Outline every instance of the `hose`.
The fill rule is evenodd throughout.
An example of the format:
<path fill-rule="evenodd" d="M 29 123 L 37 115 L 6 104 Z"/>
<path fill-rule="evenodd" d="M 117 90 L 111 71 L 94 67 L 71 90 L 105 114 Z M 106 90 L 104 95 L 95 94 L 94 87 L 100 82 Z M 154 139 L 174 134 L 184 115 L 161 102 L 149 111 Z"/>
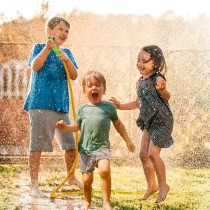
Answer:
<path fill-rule="evenodd" d="M 50 197 L 53 198 L 60 196 L 60 195 L 56 193 L 65 183 L 67 181 L 74 171 L 78 161 L 78 147 L 79 133 L 77 132 L 75 132 L 76 145 L 75 150 L 75 159 L 73 164 L 68 174 L 65 179 L 61 182 L 62 183 L 51 192 Z M 68 87 L 70 92 L 71 105 L 73 114 L 74 121 L 76 117 L 76 112 L 75 108 L 74 97 L 72 85 L 71 80 L 66 63 L 63 60 L 62 63 L 64 67 L 66 74 L 68 83 Z M 53 50 L 56 55 L 59 55 L 60 53 L 60 49 L 59 51 L 58 46 L 54 46 Z M 54 37 L 50 36 L 49 38 L 48 36 L 48 40 L 54 40 Z M 62 193 L 62 196 L 66 195 L 64 194 L 66 193 Z M 68 191 L 67 194 L 69 194 Z M 73 192 L 72 193 L 73 195 Z"/>

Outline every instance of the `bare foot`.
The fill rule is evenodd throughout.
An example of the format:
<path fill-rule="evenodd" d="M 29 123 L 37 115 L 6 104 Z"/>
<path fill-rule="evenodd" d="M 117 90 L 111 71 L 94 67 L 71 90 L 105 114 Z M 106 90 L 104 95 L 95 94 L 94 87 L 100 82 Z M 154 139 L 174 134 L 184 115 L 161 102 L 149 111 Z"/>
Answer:
<path fill-rule="evenodd" d="M 110 202 L 107 202 L 103 204 L 103 210 L 113 210 L 113 209 L 110 204 Z"/>
<path fill-rule="evenodd" d="M 80 206 L 80 210 L 88 210 L 89 206 L 90 208 L 90 203 L 86 201 L 83 201 L 83 203 L 81 207 Z"/>
<path fill-rule="evenodd" d="M 157 185 L 156 187 L 148 188 L 147 189 L 143 196 L 141 196 L 138 200 L 140 201 L 145 200 L 151 195 L 156 192 L 157 192 L 158 188 Z"/>
<path fill-rule="evenodd" d="M 37 187 L 31 187 L 29 191 L 29 195 L 36 198 L 46 198 L 47 196 Z"/>
<path fill-rule="evenodd" d="M 165 186 L 159 189 L 158 197 L 156 201 L 155 202 L 155 203 L 159 203 L 165 200 L 168 192 L 170 189 L 170 187 L 166 184 Z"/>
<path fill-rule="evenodd" d="M 80 181 L 77 179 L 75 178 L 77 177 L 70 177 L 68 181 L 69 185 L 74 185 L 80 189 L 82 189 L 82 185 Z"/>

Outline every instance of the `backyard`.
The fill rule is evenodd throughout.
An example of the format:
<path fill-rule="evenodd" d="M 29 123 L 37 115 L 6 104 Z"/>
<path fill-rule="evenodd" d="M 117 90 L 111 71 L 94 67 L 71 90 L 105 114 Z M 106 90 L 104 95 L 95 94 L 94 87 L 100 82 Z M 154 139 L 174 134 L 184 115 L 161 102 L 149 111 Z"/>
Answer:
<path fill-rule="evenodd" d="M 168 171 L 167 175 L 169 184 L 171 189 L 166 200 L 159 204 L 155 204 L 156 194 L 150 197 L 147 201 L 141 202 L 138 201 L 138 197 L 142 194 L 146 187 L 143 172 L 141 167 L 120 167 L 112 166 L 112 205 L 114 209 L 123 210 L 153 210 L 157 209 L 168 210 L 210 210 L 210 174 L 209 169 L 194 169 L 172 168 L 168 167 Z M 57 192 L 58 198 L 50 199 L 50 194 L 54 188 L 60 184 L 66 176 L 65 169 L 57 165 L 50 164 L 47 168 L 45 164 L 42 165 L 40 177 L 39 181 L 42 189 L 49 198 L 40 199 L 33 198 L 28 195 L 29 181 L 28 169 L 26 164 L 19 165 L 15 164 L 7 165 L 0 165 L 0 192 L 1 196 L 0 201 L 0 209 L 3 210 L 23 210 L 30 209 L 43 210 L 47 209 L 53 210 L 57 209 L 74 210 L 78 209 L 82 201 L 82 193 L 70 194 L 71 191 L 75 192 L 78 190 L 64 185 L 61 189 L 61 191 Z M 93 189 L 98 191 L 93 191 L 93 200 L 91 208 L 100 210 L 102 205 L 102 197 L 100 191 L 99 178 L 95 170 L 95 177 Z M 82 178 L 78 169 L 76 169 L 76 173 L 77 177 Z M 61 192 L 64 194 L 59 194 Z"/>

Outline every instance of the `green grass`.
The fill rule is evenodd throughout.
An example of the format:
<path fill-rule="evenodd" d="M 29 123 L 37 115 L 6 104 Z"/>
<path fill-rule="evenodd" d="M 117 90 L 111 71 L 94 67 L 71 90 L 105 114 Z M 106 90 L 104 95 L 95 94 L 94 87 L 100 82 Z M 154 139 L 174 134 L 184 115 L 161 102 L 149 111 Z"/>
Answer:
<path fill-rule="evenodd" d="M 141 210 L 139 209 L 148 210 L 158 209 L 171 210 L 192 210 L 196 209 L 201 210 L 205 210 L 210 209 L 210 173 L 209 169 L 191 169 L 189 170 L 177 168 L 175 169 L 168 169 L 167 174 L 168 180 L 168 184 L 170 185 L 171 189 L 167 197 L 166 201 L 159 204 L 155 204 L 157 193 L 150 197 L 147 201 L 140 202 L 136 199 L 142 195 L 140 194 L 112 194 L 112 204 L 115 209 L 126 210 Z M 146 185 L 144 176 L 142 168 L 113 168 L 112 171 L 113 189 L 117 190 L 121 189 L 123 191 L 131 191 L 129 192 L 137 191 L 141 193 L 146 189 Z M 96 205 L 102 202 L 101 198 L 95 195 L 93 200 Z"/>
<path fill-rule="evenodd" d="M 139 202 L 137 199 L 139 198 L 146 188 L 145 178 L 141 167 L 122 167 L 116 167 L 112 166 L 112 189 L 113 191 L 111 201 L 114 209 L 125 210 L 154 210 L 158 209 L 167 210 L 210 210 L 210 173 L 209 169 L 193 169 L 171 168 L 167 168 L 167 181 L 171 188 L 166 200 L 159 204 L 155 204 L 157 194 L 152 195 L 147 201 Z M 0 165 L 0 208 L 1 210 L 6 209 L 9 202 L 11 203 L 12 196 L 11 195 L 15 193 L 17 197 L 18 188 L 15 184 L 16 176 L 22 171 L 27 169 L 27 165 Z M 51 170 L 47 172 L 40 182 L 42 190 L 50 192 L 49 190 L 60 184 L 65 177 L 65 169 L 57 166 L 50 165 Z M 95 207 L 102 207 L 102 198 L 101 193 L 93 193 L 92 205 Z M 94 189 L 100 190 L 99 177 L 96 169 L 93 188 Z M 10 209 L 16 210 L 21 209 L 19 204 L 16 202 Z M 78 168 L 76 172 L 77 177 L 82 178 Z M 65 185 L 62 189 L 63 192 L 69 186 Z M 42 167 L 41 171 L 45 169 Z"/>
<path fill-rule="evenodd" d="M 26 168 L 25 166 L 21 165 L 0 165 L 0 204 L 0 210 L 3 210 L 8 209 L 8 204 L 11 200 L 11 195 L 14 191 L 16 188 L 15 180 L 17 175 L 24 169 Z M 11 210 L 16 210 L 20 209 L 16 203 L 15 202 Z"/>

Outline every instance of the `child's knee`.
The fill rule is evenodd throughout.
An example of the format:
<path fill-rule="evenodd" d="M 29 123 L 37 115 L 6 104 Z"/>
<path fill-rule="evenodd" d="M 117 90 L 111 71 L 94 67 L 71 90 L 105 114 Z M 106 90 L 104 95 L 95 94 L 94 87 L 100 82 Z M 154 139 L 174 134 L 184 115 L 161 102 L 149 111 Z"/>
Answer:
<path fill-rule="evenodd" d="M 147 160 L 149 158 L 148 153 L 144 151 L 140 151 L 139 156 L 139 157 L 142 162 Z"/>
<path fill-rule="evenodd" d="M 93 176 L 91 175 L 85 174 L 87 175 L 83 175 L 83 179 L 82 182 L 83 180 L 83 185 L 86 186 L 91 186 L 93 182 Z"/>
<path fill-rule="evenodd" d="M 99 173 L 100 177 L 104 178 L 102 177 L 106 177 L 110 176 L 110 169 L 108 168 L 104 168 L 106 167 L 102 168 L 99 170 Z"/>
<path fill-rule="evenodd" d="M 153 161 L 154 161 L 160 158 L 160 157 L 158 153 L 150 152 L 149 151 L 149 155 L 148 153 L 150 159 Z"/>

